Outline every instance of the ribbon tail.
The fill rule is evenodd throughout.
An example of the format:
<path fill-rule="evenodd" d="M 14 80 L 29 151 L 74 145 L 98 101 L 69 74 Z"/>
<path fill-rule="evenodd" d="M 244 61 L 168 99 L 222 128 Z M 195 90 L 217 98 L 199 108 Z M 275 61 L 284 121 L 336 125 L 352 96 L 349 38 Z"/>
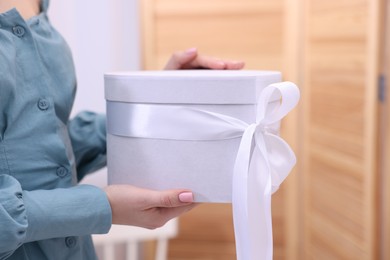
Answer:
<path fill-rule="evenodd" d="M 273 251 L 271 201 L 271 171 L 268 162 L 266 146 L 263 135 L 259 135 L 255 134 L 256 129 L 256 125 L 251 125 L 244 134 L 238 151 L 233 178 L 233 214 L 236 244 L 237 260 L 250 260 L 255 259 L 268 260 L 272 260 Z M 253 139 L 254 135 L 256 135 L 256 145 L 252 153 Z"/>
<path fill-rule="evenodd" d="M 256 125 L 251 125 L 246 130 L 243 135 L 237 155 L 233 173 L 232 196 L 233 217 L 235 234 L 236 248 L 237 260 L 250 260 L 250 244 L 249 231 L 250 227 L 248 221 L 248 180 L 248 172 L 250 161 L 253 138 L 256 129 Z"/>
<path fill-rule="evenodd" d="M 272 260 L 273 254 L 273 243 L 272 222 L 271 199 L 271 189 L 272 179 L 270 166 L 268 162 L 267 153 L 264 137 L 256 135 L 256 148 L 253 152 L 253 159 L 250 165 L 248 181 L 248 202 L 249 206 L 248 211 L 249 238 L 251 244 L 250 249 L 251 259 Z"/>

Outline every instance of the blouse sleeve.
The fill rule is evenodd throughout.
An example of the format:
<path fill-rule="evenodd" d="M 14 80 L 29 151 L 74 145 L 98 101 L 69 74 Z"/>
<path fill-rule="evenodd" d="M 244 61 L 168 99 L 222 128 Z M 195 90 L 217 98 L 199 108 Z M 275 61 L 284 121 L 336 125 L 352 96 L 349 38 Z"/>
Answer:
<path fill-rule="evenodd" d="M 106 120 L 105 115 L 88 112 L 82 112 L 73 119 L 69 121 L 68 128 L 69 132 L 75 156 L 77 166 L 78 180 L 80 180 L 87 174 L 97 170 L 105 166 L 106 164 Z"/>
<path fill-rule="evenodd" d="M 50 238 L 72 236 L 80 236 L 90 234 L 107 233 L 111 226 L 111 209 L 106 194 L 100 189 L 96 187 L 88 185 L 81 185 L 66 189 L 23 191 L 19 182 L 11 176 L 0 173 L 0 224 L 1 228 L 0 237 L 0 259 L 5 259 L 24 243 Z"/>
<path fill-rule="evenodd" d="M 12 253 L 17 248 L 22 244 L 26 237 L 26 231 L 28 226 L 26 210 L 22 197 L 23 195 L 20 184 L 13 178 L 7 175 L 0 174 L 0 225 L 1 229 L 0 236 L 0 259 L 4 259 Z"/>

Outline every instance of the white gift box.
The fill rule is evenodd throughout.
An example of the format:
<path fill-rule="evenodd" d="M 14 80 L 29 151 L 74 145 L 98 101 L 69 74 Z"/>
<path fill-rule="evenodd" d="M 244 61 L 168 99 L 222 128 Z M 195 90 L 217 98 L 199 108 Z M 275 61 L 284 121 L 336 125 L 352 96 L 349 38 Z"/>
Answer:
<path fill-rule="evenodd" d="M 202 70 L 183 70 L 179 71 L 142 71 L 109 73 L 105 74 L 105 97 L 107 101 L 107 136 L 108 184 L 130 184 L 140 187 L 159 190 L 172 189 L 188 189 L 194 192 L 195 202 L 231 202 L 233 170 L 242 136 L 225 136 L 223 132 L 219 133 L 214 126 L 212 117 L 204 124 L 199 125 L 192 119 L 194 111 L 210 112 L 210 116 L 221 115 L 240 120 L 249 125 L 256 122 L 256 109 L 259 95 L 266 86 L 281 81 L 281 73 L 274 71 L 224 71 Z M 280 103 L 280 96 L 274 96 L 267 105 L 270 109 Z M 269 126 L 267 130 L 278 133 L 279 121 Z M 208 131 L 212 132 L 210 138 L 192 138 L 193 131 L 197 135 L 207 135 Z"/>

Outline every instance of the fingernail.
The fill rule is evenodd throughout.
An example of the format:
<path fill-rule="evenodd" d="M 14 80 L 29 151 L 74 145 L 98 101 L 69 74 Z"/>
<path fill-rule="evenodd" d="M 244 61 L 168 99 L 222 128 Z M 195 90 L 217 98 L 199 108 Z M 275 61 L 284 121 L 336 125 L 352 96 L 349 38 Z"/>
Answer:
<path fill-rule="evenodd" d="M 219 66 L 217 67 L 221 67 L 224 68 L 225 66 L 225 62 L 221 61 L 219 61 L 215 63 Z"/>
<path fill-rule="evenodd" d="M 189 203 L 193 202 L 193 196 L 192 192 L 184 192 L 179 194 L 179 199 L 180 201 L 185 203 Z"/>
<path fill-rule="evenodd" d="M 197 52 L 197 48 L 189 48 L 191 49 L 187 49 L 185 52 L 187 55 L 191 55 Z"/>

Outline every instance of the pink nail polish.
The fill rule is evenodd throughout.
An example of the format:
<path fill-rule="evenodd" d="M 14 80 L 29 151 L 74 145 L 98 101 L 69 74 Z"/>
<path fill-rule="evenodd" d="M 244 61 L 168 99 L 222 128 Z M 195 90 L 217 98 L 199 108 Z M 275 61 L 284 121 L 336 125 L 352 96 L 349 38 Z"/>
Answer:
<path fill-rule="evenodd" d="M 219 66 L 217 67 L 224 68 L 225 67 L 225 63 L 221 61 L 219 61 L 215 63 Z"/>
<path fill-rule="evenodd" d="M 179 194 L 179 199 L 180 201 L 185 203 L 189 203 L 193 202 L 193 196 L 192 192 L 184 192 Z"/>

